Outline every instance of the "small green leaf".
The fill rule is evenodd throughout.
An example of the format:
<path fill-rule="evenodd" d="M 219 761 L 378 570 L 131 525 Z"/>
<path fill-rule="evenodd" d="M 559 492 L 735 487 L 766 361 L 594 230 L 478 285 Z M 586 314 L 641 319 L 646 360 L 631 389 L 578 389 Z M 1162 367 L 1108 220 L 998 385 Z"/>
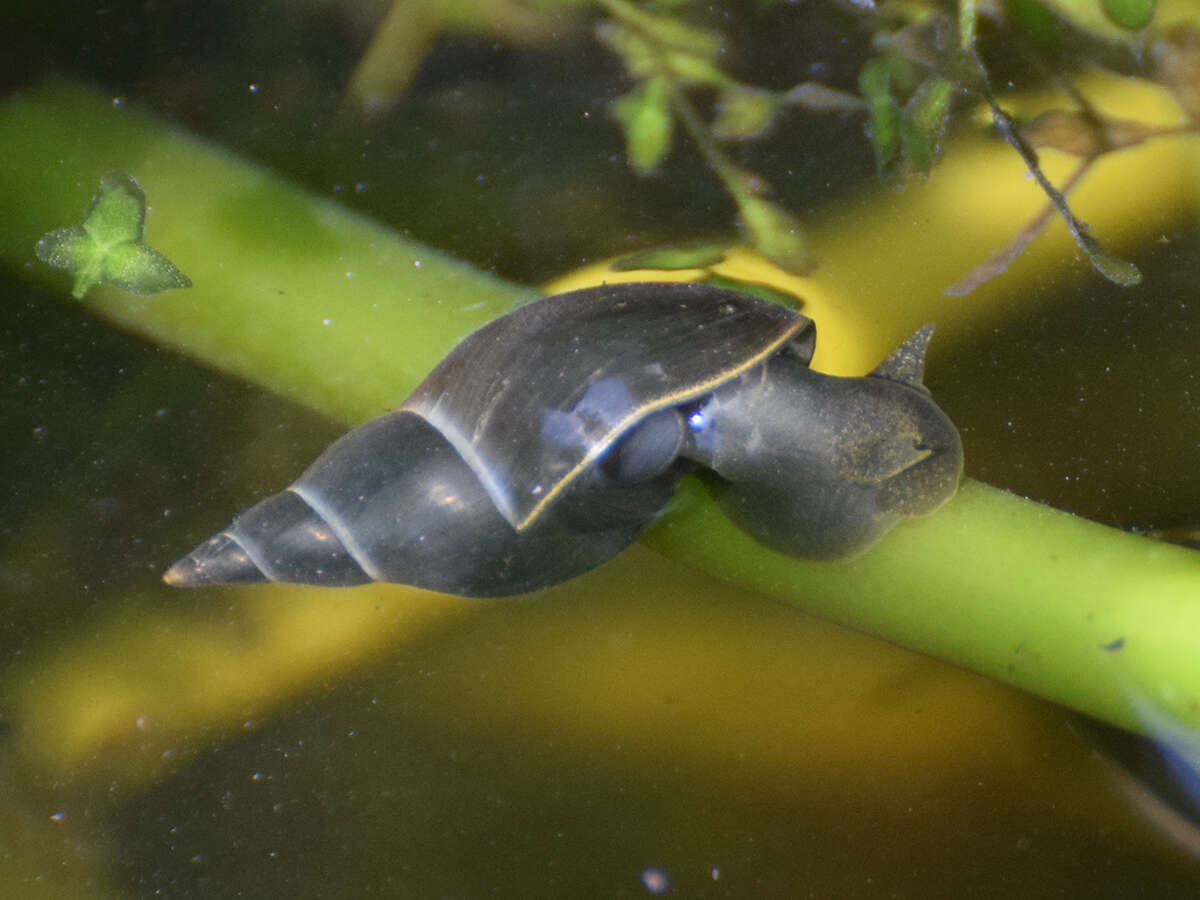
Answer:
<path fill-rule="evenodd" d="M 1133 31 L 1138 31 L 1149 25 L 1154 16 L 1157 0 L 1102 0 L 1102 5 L 1105 13 L 1113 22 L 1126 29 Z"/>
<path fill-rule="evenodd" d="M 653 172 L 660 164 L 670 148 L 672 133 L 672 117 L 669 103 L 671 86 L 669 79 L 665 76 L 657 76 L 641 83 L 630 92 L 616 99 L 611 106 L 613 115 L 621 122 L 625 132 L 629 162 L 636 172 L 643 175 Z"/>
<path fill-rule="evenodd" d="M 665 54 L 665 62 L 670 71 L 683 82 L 689 84 L 700 84 L 718 88 L 731 87 L 737 84 L 714 63 L 703 57 L 689 53 L 676 51 L 670 51 Z"/>
<path fill-rule="evenodd" d="M 721 36 L 709 30 L 694 27 L 683 22 L 677 16 L 656 14 L 623 0 L 606 0 L 603 4 L 609 12 L 629 27 L 637 29 L 661 47 L 684 52 L 689 55 L 712 59 L 720 55 L 722 48 Z"/>
<path fill-rule="evenodd" d="M 860 72 L 859 87 L 868 105 L 868 131 L 874 150 L 880 179 L 890 183 L 895 180 L 895 166 L 900 150 L 901 111 L 891 94 L 891 67 L 886 59 L 878 57 L 867 62 Z"/>
<path fill-rule="evenodd" d="M 40 260 L 55 268 L 64 269 L 76 269 L 88 265 L 95 252 L 95 244 L 81 225 L 74 225 L 47 233 L 38 242 L 35 248 L 35 253 Z"/>
<path fill-rule="evenodd" d="M 1072 27 L 1105 40 L 1128 44 L 1136 43 L 1136 33 L 1147 26 L 1154 16 L 1156 0 L 1039 0 L 1042 4 L 1064 19 Z M 1024 3 L 1032 5 L 1033 0 L 1023 0 Z"/>
<path fill-rule="evenodd" d="M 118 172 L 110 172 L 102 177 L 99 191 L 92 200 L 81 224 L 51 231 L 41 238 L 35 248 L 36 257 L 52 267 L 71 271 L 74 276 L 72 295 L 80 300 L 91 288 L 104 283 L 138 294 L 149 294 L 172 288 L 188 287 L 192 283 L 169 259 L 143 243 L 146 204 L 144 192 L 132 177 Z"/>
<path fill-rule="evenodd" d="M 948 120 L 952 86 L 951 82 L 935 75 L 924 82 L 906 104 L 901 119 L 901 139 L 903 155 L 913 170 L 927 175 L 931 169 L 939 149 L 940 140 Z"/>
<path fill-rule="evenodd" d="M 712 126 L 713 136 L 721 140 L 750 140 L 760 136 L 768 130 L 781 103 L 781 98 L 772 92 L 739 85 L 722 91 L 716 103 L 717 114 Z"/>
<path fill-rule="evenodd" d="M 1122 287 L 1132 287 L 1141 283 L 1142 275 L 1137 266 L 1110 253 L 1084 228 L 1079 228 L 1074 234 L 1078 245 L 1084 250 L 1094 268 L 1108 280 Z"/>
<path fill-rule="evenodd" d="M 740 208 L 740 225 L 745 231 L 750 244 L 760 253 L 786 270 L 798 275 L 808 274 L 815 268 L 816 262 L 803 227 L 790 213 L 763 198 L 743 193 L 736 197 Z"/>
<path fill-rule="evenodd" d="M 102 281 L 128 292 L 138 294 L 151 294 L 170 289 L 189 287 L 192 282 L 167 257 L 143 243 L 128 243 L 114 248 L 104 257 Z"/>
<path fill-rule="evenodd" d="M 81 224 L 49 232 L 35 245 L 35 252 L 38 258 L 52 267 L 72 271 L 74 275 L 72 294 L 76 299 L 82 299 L 90 289 L 101 282 L 102 253 L 100 248 Z"/>
<path fill-rule="evenodd" d="M 655 248 L 629 255 L 613 263 L 612 268 L 616 271 L 628 271 L 646 269 L 673 271 L 708 267 L 721 262 L 724 258 L 730 244 L 726 241 L 717 243 L 692 243 Z"/>
<path fill-rule="evenodd" d="M 1005 16 L 1027 34 L 1034 42 L 1046 51 L 1055 51 L 1060 49 L 1066 41 L 1066 31 L 1063 20 L 1036 0 L 1004 0 L 1003 9 Z"/>
<path fill-rule="evenodd" d="M 129 242 L 142 240 L 144 235 L 145 196 L 139 184 L 130 176 L 117 172 L 109 172 L 102 177 L 99 192 L 93 199 L 85 216 L 82 227 L 101 249 Z"/>

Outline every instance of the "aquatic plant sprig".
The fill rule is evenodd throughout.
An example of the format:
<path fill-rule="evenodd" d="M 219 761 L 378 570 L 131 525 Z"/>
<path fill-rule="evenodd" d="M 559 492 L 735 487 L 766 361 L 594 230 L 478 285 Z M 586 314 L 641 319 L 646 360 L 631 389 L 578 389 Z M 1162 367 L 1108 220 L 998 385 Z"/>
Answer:
<path fill-rule="evenodd" d="M 72 295 L 80 300 L 95 286 L 107 284 L 135 294 L 153 294 L 170 289 L 191 287 L 192 282 L 170 259 L 144 242 L 146 203 L 145 192 L 133 177 L 121 172 L 110 172 L 102 176 L 98 192 L 93 198 L 81 223 L 49 232 L 38 241 L 35 251 L 38 258 L 50 266 L 72 272 L 74 277 Z"/>
<path fill-rule="evenodd" d="M 1041 187 L 1058 213 L 1062 217 L 1077 245 L 1085 254 L 1096 271 L 1113 283 L 1125 287 L 1132 287 L 1141 283 L 1142 276 L 1137 266 L 1131 262 L 1119 258 L 1104 248 L 1085 223 L 1078 219 L 1068 205 L 1065 195 L 1052 184 L 1041 169 L 1036 152 L 1019 132 L 1011 116 L 999 105 L 987 84 L 986 74 L 980 64 L 980 70 L 984 85 L 982 93 L 991 110 L 996 127 L 1004 138 L 1022 157 L 1030 173 Z"/>
<path fill-rule="evenodd" d="M 638 174 L 647 175 L 657 170 L 671 150 L 677 120 L 737 205 L 739 226 L 747 243 L 785 269 L 801 275 L 812 270 L 816 262 L 801 223 L 788 211 L 768 198 L 771 189 L 765 179 L 736 165 L 722 149 L 719 142 L 749 140 L 765 134 L 782 105 L 804 103 L 804 96 L 795 92 L 772 92 L 744 85 L 725 73 L 718 64 L 723 41 L 714 32 L 689 26 L 671 16 L 651 13 L 623 0 L 602 0 L 602 5 L 614 18 L 597 26 L 597 37 L 621 58 L 629 75 L 637 82 L 630 91 L 612 102 L 612 113 L 624 129 L 629 163 Z M 702 119 L 687 94 L 689 88 L 698 86 L 718 91 L 717 116 L 711 126 Z"/>
<path fill-rule="evenodd" d="M 898 159 L 927 174 L 936 150 L 919 141 L 914 143 L 921 153 L 912 153 L 907 142 L 899 152 L 902 122 L 891 98 L 893 88 L 891 79 L 874 74 L 877 69 L 898 75 L 901 84 L 918 82 L 921 72 L 930 73 L 912 92 L 912 104 L 922 97 L 930 83 L 953 84 L 958 90 L 981 98 L 990 112 L 997 134 L 1019 154 L 1029 173 L 1066 224 L 1075 243 L 1099 274 L 1122 287 L 1136 286 L 1143 279 L 1136 265 L 1109 252 L 1070 208 L 1065 195 L 1087 168 L 1079 171 L 1060 191 L 1043 172 L 1036 149 L 1025 137 L 1012 115 L 1000 104 L 992 88 L 989 73 L 973 42 L 974 24 L 962 18 L 957 24 L 957 42 L 949 37 L 954 30 L 947 16 L 930 13 L 886 36 L 886 53 L 866 63 L 860 83 L 871 104 L 872 137 L 883 178 L 893 174 Z M 987 278 L 1000 272 L 1045 223 L 1036 218 L 1006 251 L 992 256 L 977 270 L 947 290 L 950 295 L 963 295 Z M 925 110 L 924 120 L 940 130 L 949 96 L 948 89 L 935 95 L 942 98 L 941 119 Z M 1097 124 L 1101 121 L 1063 76 L 1058 78 Z M 1095 156 L 1114 148 L 1104 140 L 1103 128 L 1097 128 Z M 891 111 L 893 121 L 882 114 Z M 890 127 L 880 128 L 880 120 Z"/>
<path fill-rule="evenodd" d="M 914 173 L 928 177 L 938 159 L 956 95 L 975 95 L 988 103 L 997 132 L 1018 154 L 1096 271 L 1115 284 L 1132 287 L 1142 280 L 1137 266 L 1110 253 L 1073 212 L 1064 195 L 1043 173 L 1036 153 L 996 97 L 976 44 L 978 5 L 972 0 L 959 1 L 957 19 L 926 5 L 861 5 L 878 51 L 861 66 L 857 96 L 809 82 L 787 91 L 774 91 L 741 82 L 722 69 L 722 37 L 719 33 L 682 22 L 674 4 L 665 11 L 649 11 L 626 0 L 599 0 L 611 17 L 597 26 L 597 37 L 621 59 L 635 86 L 610 107 L 625 134 L 629 164 L 640 176 L 656 172 L 670 153 L 679 123 L 738 207 L 738 224 L 746 242 L 789 272 L 809 273 L 818 262 L 798 218 L 770 197 L 770 186 L 762 176 L 741 167 L 724 151 L 723 143 L 755 141 L 768 133 L 786 106 L 867 115 L 866 131 L 875 153 L 879 177 L 885 184 L 900 186 Z M 1063 17 L 1054 27 L 1066 26 L 1087 35 L 1130 42 L 1138 38 L 1154 16 L 1158 0 L 1044 0 Z M 958 295 L 1000 272 L 1036 235 L 1051 216 L 1044 216 L 1023 229 L 1014 242 L 949 291 Z M 692 96 L 696 90 L 715 92 L 712 122 L 702 117 Z M 1037 25 L 1018 18 L 1012 29 L 1017 37 Z"/>

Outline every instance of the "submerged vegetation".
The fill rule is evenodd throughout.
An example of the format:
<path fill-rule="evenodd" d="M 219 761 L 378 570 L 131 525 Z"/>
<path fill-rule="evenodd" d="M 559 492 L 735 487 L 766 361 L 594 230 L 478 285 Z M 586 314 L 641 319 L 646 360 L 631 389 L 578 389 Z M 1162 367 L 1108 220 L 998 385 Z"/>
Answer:
<path fill-rule="evenodd" d="M 845 26 L 867 38 L 873 51 L 861 65 L 856 92 L 811 80 L 780 90 L 742 82 L 723 65 L 729 38 L 717 29 L 690 24 L 687 3 L 669 3 L 650 10 L 625 0 L 599 0 L 607 17 L 596 23 L 596 37 L 618 57 L 635 86 L 609 106 L 625 134 L 629 166 L 642 177 L 657 172 L 674 147 L 678 122 L 736 204 L 742 239 L 785 270 L 804 275 L 819 264 L 798 216 L 774 200 L 768 179 L 734 161 L 725 147 L 764 139 L 791 108 L 863 117 L 882 182 L 898 186 L 913 175 L 929 176 L 939 154 L 954 103 L 963 109 L 972 97 L 985 100 L 998 132 L 1017 152 L 1049 199 L 1048 212 L 1036 216 L 1011 242 L 948 291 L 962 295 L 1004 270 L 1056 212 L 1066 221 L 1076 243 L 1103 277 L 1126 287 L 1140 283 L 1138 267 L 1111 254 L 1069 208 L 1066 195 L 1098 157 L 1150 138 L 1196 127 L 1143 128 L 1135 135 L 1104 119 L 1071 84 L 1070 68 L 1095 59 L 1095 43 L 1105 44 L 1107 64 L 1123 71 L 1136 64 L 1147 48 L 1161 61 L 1144 76 L 1192 92 L 1195 83 L 1180 85 L 1178 56 L 1195 53 L 1180 46 L 1194 40 L 1194 24 L 1153 36 L 1145 32 L 1154 19 L 1157 0 L 1058 0 L 1045 7 L 1035 2 L 985 3 L 963 0 L 953 10 L 934 3 L 864 2 L 852 4 L 858 18 Z M 1065 86 L 1075 109 L 1049 111 L 1057 126 L 1050 130 L 1044 118 L 1023 128 L 998 102 L 977 43 L 984 28 L 997 32 L 992 37 Z M 1058 189 L 1042 174 L 1037 147 L 1052 146 L 1083 157 L 1079 169 Z M 399 40 L 393 31 L 381 28 L 370 54 L 370 67 L 377 78 L 390 41 Z M 368 110 L 395 105 L 395 95 L 366 94 L 360 84 L 352 96 Z M 696 97 L 713 110 L 710 122 L 701 115 Z M 397 89 L 405 80 L 396 76 L 383 80 Z M 401 53 L 398 65 L 410 64 Z"/>

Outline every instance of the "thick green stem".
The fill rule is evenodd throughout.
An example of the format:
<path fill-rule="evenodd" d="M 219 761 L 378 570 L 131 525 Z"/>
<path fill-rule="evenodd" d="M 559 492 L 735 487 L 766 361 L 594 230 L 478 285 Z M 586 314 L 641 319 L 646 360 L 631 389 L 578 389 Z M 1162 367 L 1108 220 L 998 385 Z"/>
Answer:
<path fill-rule="evenodd" d="M 866 555 L 846 563 L 805 563 L 763 550 L 726 520 L 694 482 L 680 499 L 687 513 L 668 518 L 645 539 L 653 548 L 743 586 L 750 586 L 832 620 L 983 673 L 1130 729 L 1143 731 L 1138 705 L 1166 711 L 1176 719 L 1200 726 L 1200 666 L 1200 554 L 1109 528 L 967 479 L 948 506 L 927 518 L 904 523 Z"/>

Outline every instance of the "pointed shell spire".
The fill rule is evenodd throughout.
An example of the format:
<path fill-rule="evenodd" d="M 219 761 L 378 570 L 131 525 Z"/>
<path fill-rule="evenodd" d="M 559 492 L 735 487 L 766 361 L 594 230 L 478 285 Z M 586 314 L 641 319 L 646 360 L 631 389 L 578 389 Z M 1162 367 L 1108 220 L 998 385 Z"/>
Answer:
<path fill-rule="evenodd" d="M 923 388 L 923 375 L 926 352 L 934 331 L 934 324 L 930 323 L 925 325 L 902 343 L 869 374 L 873 376 L 911 385 L 918 388 Z"/>

